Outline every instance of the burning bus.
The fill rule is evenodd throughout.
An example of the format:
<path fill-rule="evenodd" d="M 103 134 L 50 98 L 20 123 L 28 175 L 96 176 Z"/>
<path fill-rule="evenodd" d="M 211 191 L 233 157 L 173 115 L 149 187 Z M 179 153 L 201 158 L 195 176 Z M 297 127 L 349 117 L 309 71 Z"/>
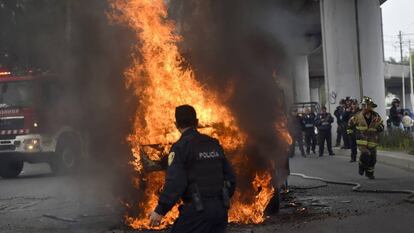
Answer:
<path fill-rule="evenodd" d="M 75 124 L 70 118 L 68 112 L 68 105 L 63 101 L 65 94 L 65 90 L 58 80 L 58 76 L 47 74 L 36 74 L 29 72 L 23 75 L 15 75 L 11 72 L 4 70 L 0 72 L 0 176 L 4 178 L 12 178 L 18 176 L 22 171 L 24 162 L 33 163 L 48 163 L 55 174 L 63 174 L 71 172 L 77 167 L 79 159 L 86 154 L 83 149 L 86 141 L 84 136 L 76 129 Z"/>

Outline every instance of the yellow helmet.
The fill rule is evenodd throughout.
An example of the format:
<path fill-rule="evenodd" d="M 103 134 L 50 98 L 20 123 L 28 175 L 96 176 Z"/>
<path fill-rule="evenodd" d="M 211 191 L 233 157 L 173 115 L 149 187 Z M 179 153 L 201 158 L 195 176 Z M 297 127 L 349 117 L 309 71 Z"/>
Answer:
<path fill-rule="evenodd" d="M 367 97 L 369 96 L 364 96 L 361 102 L 361 104 L 365 104 L 365 105 L 373 107 L 371 108 L 376 108 L 377 106 L 378 105 L 374 103 L 372 99 L 373 98 Z"/>

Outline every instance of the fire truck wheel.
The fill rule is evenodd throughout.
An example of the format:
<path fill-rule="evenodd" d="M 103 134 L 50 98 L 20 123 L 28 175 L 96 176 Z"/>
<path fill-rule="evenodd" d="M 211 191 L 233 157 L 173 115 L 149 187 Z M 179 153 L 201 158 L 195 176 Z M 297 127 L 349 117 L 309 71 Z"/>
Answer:
<path fill-rule="evenodd" d="M 56 148 L 56 152 L 55 156 L 51 162 L 50 161 L 50 165 L 52 172 L 56 175 L 64 175 L 69 174 L 74 172 L 79 165 L 80 146 L 76 139 L 72 137 L 64 137 L 59 140 Z"/>
<path fill-rule="evenodd" d="M 0 177 L 5 178 L 14 178 L 18 176 L 21 172 L 23 168 L 24 162 L 21 160 L 8 157 L 6 157 L 0 159 Z"/>

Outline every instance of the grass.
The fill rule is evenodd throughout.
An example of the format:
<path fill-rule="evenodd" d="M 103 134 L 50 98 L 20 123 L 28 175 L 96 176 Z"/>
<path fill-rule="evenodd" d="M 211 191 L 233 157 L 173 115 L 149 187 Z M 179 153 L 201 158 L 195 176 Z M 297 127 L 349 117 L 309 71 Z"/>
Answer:
<path fill-rule="evenodd" d="M 385 132 L 380 135 L 380 144 L 379 149 L 384 150 L 395 151 L 399 151 L 406 152 L 410 154 L 414 155 L 414 137 L 411 132 L 408 132 L 400 130 L 391 130 L 386 132 Z"/>

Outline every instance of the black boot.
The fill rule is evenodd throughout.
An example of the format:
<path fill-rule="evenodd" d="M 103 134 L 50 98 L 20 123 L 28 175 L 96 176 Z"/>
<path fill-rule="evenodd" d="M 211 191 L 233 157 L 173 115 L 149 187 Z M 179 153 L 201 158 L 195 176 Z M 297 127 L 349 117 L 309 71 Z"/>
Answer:
<path fill-rule="evenodd" d="M 365 174 L 367 178 L 371 179 L 375 179 L 374 173 L 372 172 L 366 172 Z"/>
<path fill-rule="evenodd" d="M 375 179 L 375 178 L 374 174 L 370 173 L 366 173 L 366 177 L 369 179 Z"/>
<path fill-rule="evenodd" d="M 364 171 L 365 169 L 361 166 L 359 166 L 359 170 L 358 171 L 359 175 L 363 176 L 364 175 Z"/>
<path fill-rule="evenodd" d="M 356 154 L 351 154 L 351 160 L 349 162 L 351 163 L 356 162 Z"/>

